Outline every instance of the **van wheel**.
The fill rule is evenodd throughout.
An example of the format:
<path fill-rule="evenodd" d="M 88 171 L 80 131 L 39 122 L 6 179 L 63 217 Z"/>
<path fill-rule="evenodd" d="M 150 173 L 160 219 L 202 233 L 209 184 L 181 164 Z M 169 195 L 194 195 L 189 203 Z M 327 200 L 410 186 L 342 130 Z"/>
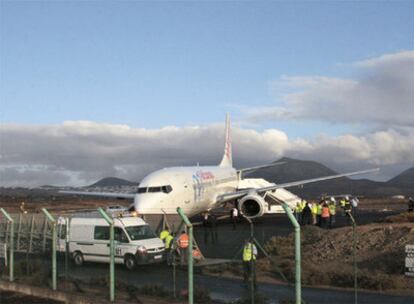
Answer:
<path fill-rule="evenodd" d="M 75 252 L 73 256 L 73 259 L 76 266 L 82 266 L 84 262 L 84 260 L 83 256 L 81 252 Z"/>
<path fill-rule="evenodd" d="M 136 260 L 134 256 L 132 255 L 126 255 L 124 259 L 124 263 L 125 267 L 129 270 L 133 270 L 136 266 Z"/>

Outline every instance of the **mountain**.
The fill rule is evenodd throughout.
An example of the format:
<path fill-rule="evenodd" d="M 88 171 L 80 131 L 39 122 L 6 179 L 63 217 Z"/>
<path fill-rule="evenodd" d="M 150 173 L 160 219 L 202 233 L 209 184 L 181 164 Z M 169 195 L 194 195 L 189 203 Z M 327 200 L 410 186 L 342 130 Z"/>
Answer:
<path fill-rule="evenodd" d="M 250 174 L 246 175 L 246 178 L 263 178 L 269 181 L 280 183 L 284 183 L 294 181 L 307 179 L 324 176 L 336 174 L 336 172 L 321 164 L 314 161 L 308 161 L 298 160 L 290 158 L 284 157 L 274 162 L 283 162 L 283 164 L 261 169 L 255 171 Z"/>
<path fill-rule="evenodd" d="M 111 187 L 130 186 L 137 186 L 138 184 L 139 183 L 129 181 L 124 179 L 113 177 L 105 177 L 107 178 L 103 178 L 95 183 L 91 185 L 87 186 L 88 187 Z"/>
<path fill-rule="evenodd" d="M 294 193 L 307 198 L 312 197 L 316 197 L 322 194 L 355 194 L 367 196 L 390 196 L 400 194 L 409 195 L 413 195 L 414 191 L 414 167 L 404 172 L 391 180 L 387 182 L 378 182 L 365 179 L 360 179 L 356 180 L 345 177 L 331 180 L 318 182 L 298 187 L 292 187 L 288 189 Z M 272 167 L 257 170 L 245 177 L 248 178 L 263 178 L 271 182 L 278 183 L 282 183 L 332 175 L 338 173 L 317 162 L 313 161 L 304 161 L 284 157 L 276 162 L 285 162 L 283 164 Z"/>
<path fill-rule="evenodd" d="M 410 188 L 414 188 L 414 167 L 411 168 L 404 171 L 400 174 L 388 181 L 388 182 L 390 185 L 394 185 L 398 187 Z"/>

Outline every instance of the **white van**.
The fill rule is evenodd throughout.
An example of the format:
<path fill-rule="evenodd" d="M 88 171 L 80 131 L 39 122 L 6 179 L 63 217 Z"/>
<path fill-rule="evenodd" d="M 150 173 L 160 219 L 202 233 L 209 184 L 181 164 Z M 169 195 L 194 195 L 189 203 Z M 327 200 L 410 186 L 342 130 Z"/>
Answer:
<path fill-rule="evenodd" d="M 113 218 L 114 222 L 115 256 L 115 263 L 123 263 L 128 269 L 132 269 L 138 264 L 142 264 L 159 263 L 165 260 L 165 246 L 161 239 L 157 237 L 148 224 L 142 218 L 132 216 L 126 217 Z M 59 223 L 69 222 L 68 237 L 69 251 L 76 265 L 81 266 L 84 261 L 103 262 L 109 262 L 109 225 L 103 218 L 73 217 Z M 61 233 L 66 230 L 63 224 L 59 229 L 59 235 L 58 250 L 64 252 L 66 233 Z"/>

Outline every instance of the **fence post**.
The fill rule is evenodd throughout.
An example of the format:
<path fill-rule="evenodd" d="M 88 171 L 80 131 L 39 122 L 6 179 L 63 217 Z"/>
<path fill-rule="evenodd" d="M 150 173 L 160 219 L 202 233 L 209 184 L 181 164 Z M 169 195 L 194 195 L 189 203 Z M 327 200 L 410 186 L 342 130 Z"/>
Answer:
<path fill-rule="evenodd" d="M 113 302 L 115 301 L 115 277 L 114 256 L 115 251 L 114 240 L 114 222 L 102 208 L 98 208 L 98 212 L 99 211 L 101 215 L 109 225 L 110 247 L 110 297 L 110 301 Z"/>
<path fill-rule="evenodd" d="M 188 255 L 188 302 L 189 304 L 193 304 L 193 227 L 191 223 L 180 207 L 178 207 L 177 210 L 178 213 L 183 220 L 186 225 L 188 229 L 189 240 Z"/>
<path fill-rule="evenodd" d="M 9 278 L 10 282 L 13 282 L 14 280 L 14 221 L 12 217 L 2 208 L 0 208 L 0 210 L 7 219 L 10 224 L 10 245 L 9 270 Z"/>
<path fill-rule="evenodd" d="M 300 226 L 297 221 L 290 208 L 287 204 L 283 202 L 282 206 L 289 218 L 293 225 L 295 229 L 295 284 L 296 300 L 296 304 L 301 304 L 301 243 L 300 230 Z"/>
<path fill-rule="evenodd" d="M 68 279 L 68 275 L 69 255 L 69 231 L 70 233 L 69 227 L 70 221 L 69 223 L 69 218 L 66 218 L 65 221 L 66 228 L 65 235 L 65 278 Z"/>
<path fill-rule="evenodd" d="M 354 303 L 356 304 L 358 303 L 357 290 L 357 271 L 356 252 L 357 248 L 356 247 L 356 223 L 355 219 L 352 215 L 351 212 L 347 212 L 347 213 L 350 218 L 352 222 L 353 234 L 353 258 L 354 278 Z"/>
<path fill-rule="evenodd" d="M 251 245 L 251 259 L 249 263 L 250 265 L 250 290 L 251 296 L 250 301 L 251 299 L 251 304 L 255 304 L 255 291 L 256 293 L 255 286 L 255 274 L 256 276 L 255 269 L 255 263 L 253 259 L 253 246 L 255 238 L 254 237 L 254 225 L 251 219 L 243 215 L 243 216 L 250 226 L 250 241 L 249 241 Z"/>
<path fill-rule="evenodd" d="M 57 285 L 57 274 L 56 255 L 56 241 L 57 237 L 56 230 L 56 221 L 52 215 L 50 214 L 46 208 L 42 208 L 42 212 L 46 215 L 47 219 L 51 222 L 52 228 L 52 289 L 56 291 Z"/>

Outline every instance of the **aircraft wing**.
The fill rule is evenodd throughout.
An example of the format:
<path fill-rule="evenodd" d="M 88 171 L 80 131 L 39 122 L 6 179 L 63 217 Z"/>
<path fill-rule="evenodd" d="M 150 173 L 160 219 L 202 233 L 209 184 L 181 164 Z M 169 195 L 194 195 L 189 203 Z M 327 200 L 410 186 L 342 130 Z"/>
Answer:
<path fill-rule="evenodd" d="M 260 169 L 265 168 L 271 167 L 284 164 L 287 162 L 276 162 L 274 163 L 263 165 L 257 166 L 245 168 L 237 170 L 237 174 L 238 173 L 240 177 L 241 175 L 246 173 Z"/>
<path fill-rule="evenodd" d="M 365 170 L 346 173 L 315 178 L 304 180 L 279 184 L 274 185 L 266 187 L 251 189 L 245 189 L 229 193 L 222 194 L 217 197 L 217 203 L 222 203 L 240 198 L 252 191 L 259 193 L 264 193 L 268 191 L 272 191 L 281 188 L 287 188 L 321 181 L 333 179 L 350 176 L 371 173 L 379 171 L 379 167 L 375 169 Z"/>
<path fill-rule="evenodd" d="M 71 194 L 78 195 L 91 196 L 104 197 L 108 197 L 126 199 L 132 199 L 134 198 L 136 194 L 134 193 L 126 193 L 106 192 L 97 192 L 77 191 L 59 191 L 59 193 Z"/>

